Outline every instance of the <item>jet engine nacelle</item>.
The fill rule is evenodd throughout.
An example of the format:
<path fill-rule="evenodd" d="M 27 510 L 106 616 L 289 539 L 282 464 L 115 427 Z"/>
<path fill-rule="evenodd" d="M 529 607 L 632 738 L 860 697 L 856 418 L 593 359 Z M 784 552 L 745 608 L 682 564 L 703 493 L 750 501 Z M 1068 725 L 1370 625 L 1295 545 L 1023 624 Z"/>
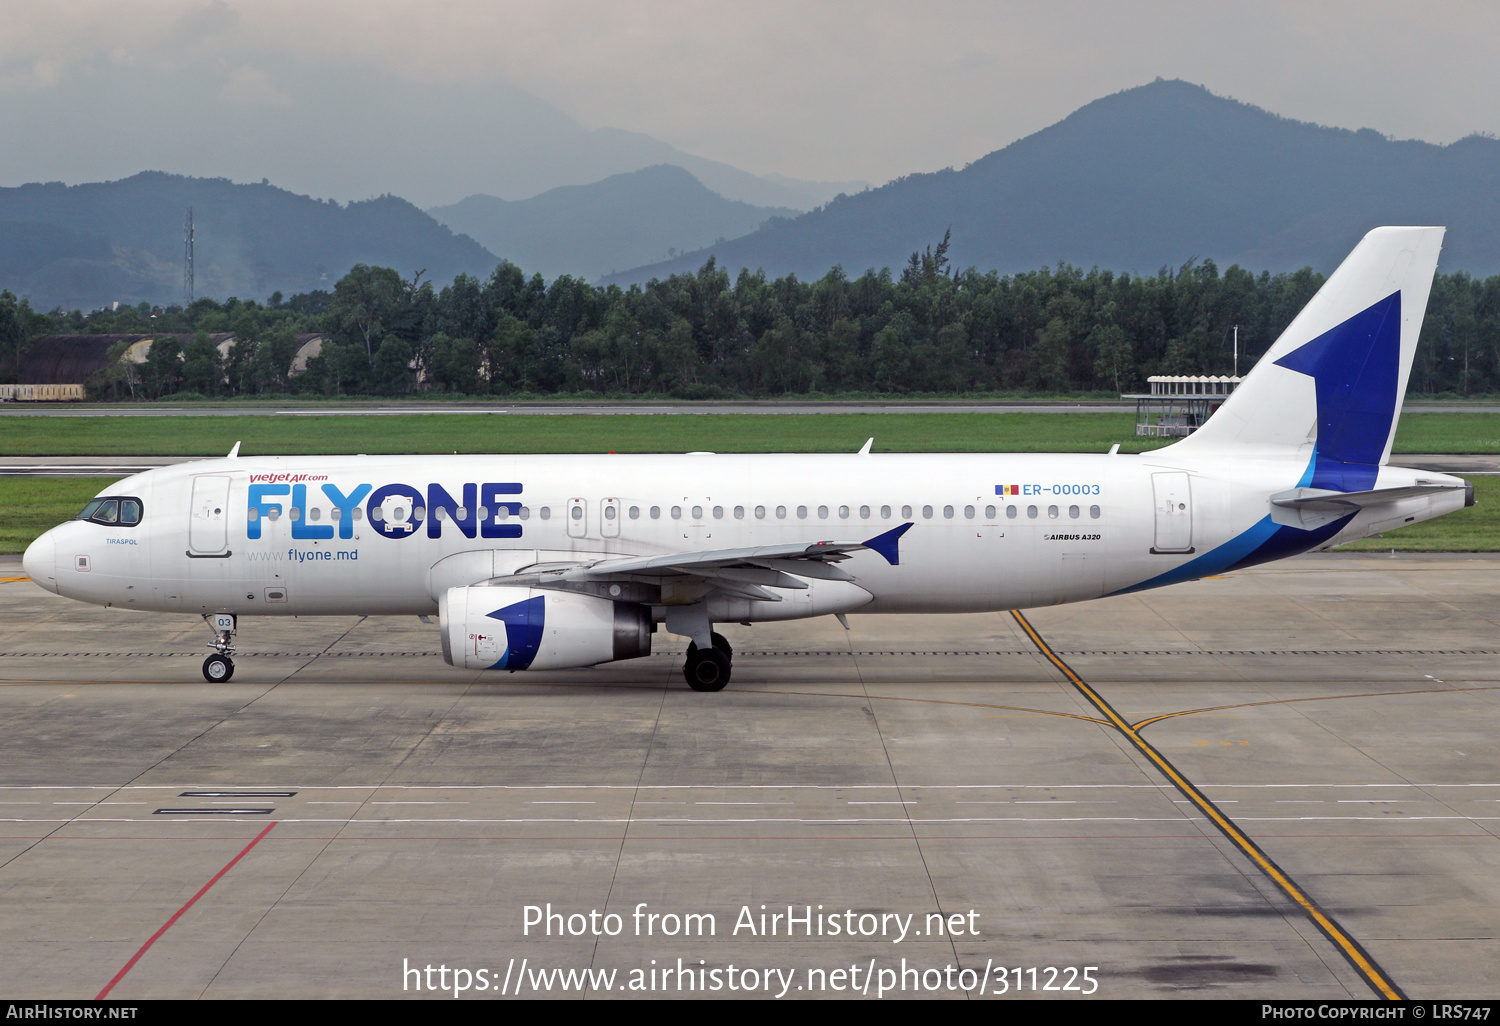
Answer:
<path fill-rule="evenodd" d="M 438 600 L 443 656 L 450 665 L 466 669 L 556 669 L 582 667 L 650 654 L 653 623 L 649 607 L 631 603 L 618 603 L 602 597 L 523 587 L 475 586 L 447 588 Z"/>

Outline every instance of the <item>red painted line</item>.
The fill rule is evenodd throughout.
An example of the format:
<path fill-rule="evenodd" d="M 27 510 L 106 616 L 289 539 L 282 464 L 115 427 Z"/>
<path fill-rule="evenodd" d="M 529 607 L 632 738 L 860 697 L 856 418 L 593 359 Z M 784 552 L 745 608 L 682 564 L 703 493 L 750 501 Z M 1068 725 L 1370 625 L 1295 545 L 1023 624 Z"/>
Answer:
<path fill-rule="evenodd" d="M 151 947 L 181 916 L 264 838 L 277 825 L 274 821 L 269 824 L 200 889 L 149 938 L 95 998 L 102 1001 Z"/>

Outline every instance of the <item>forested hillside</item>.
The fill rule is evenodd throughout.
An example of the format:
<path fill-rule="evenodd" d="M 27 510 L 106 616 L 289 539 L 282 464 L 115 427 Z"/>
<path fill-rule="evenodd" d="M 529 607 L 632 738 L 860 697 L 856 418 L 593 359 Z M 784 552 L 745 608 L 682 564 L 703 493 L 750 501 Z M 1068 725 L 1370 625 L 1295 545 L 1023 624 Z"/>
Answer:
<path fill-rule="evenodd" d="M 1307 265 L 1328 273 L 1370 228 L 1392 224 L 1449 226 L 1442 267 L 1486 275 L 1500 273 L 1500 140 L 1475 135 L 1446 146 L 1391 140 L 1370 129 L 1355 131 L 1297 122 L 1180 81 L 1159 81 L 1094 101 L 1057 123 L 957 170 L 911 175 L 867 192 L 843 197 L 795 220 L 776 222 L 748 236 L 610 278 L 624 284 L 696 269 L 712 254 L 721 266 L 816 277 L 835 264 L 852 269 L 898 265 L 906 255 L 951 226 L 954 258 L 961 263 L 1008 273 L 1064 262 L 1147 274 L 1197 258 L 1286 272 Z"/>
<path fill-rule="evenodd" d="M 165 305 L 183 298 L 185 212 L 195 210 L 195 294 L 221 298 L 328 289 L 357 262 L 397 265 L 408 274 L 420 269 L 443 281 L 461 272 L 484 273 L 498 259 L 469 237 L 456 235 L 407 201 L 389 195 L 347 204 L 301 196 L 272 186 L 145 172 L 120 181 L 70 186 L 55 182 L 0 189 L 0 272 L 7 287 L 39 308 L 90 309 L 115 302 Z"/>
<path fill-rule="evenodd" d="M 913 256 L 900 275 L 871 271 L 852 279 L 838 267 L 811 281 L 743 272 L 733 277 L 714 264 L 638 287 L 598 286 L 565 275 L 549 282 L 504 261 L 485 279 L 463 273 L 441 287 L 380 267 L 358 266 L 331 289 L 258 302 L 205 300 L 153 314 L 148 306 L 48 318 L 6 292 L 0 296 L 0 378 L 14 371 L 16 355 L 38 337 L 61 332 L 233 332 L 239 341 L 226 361 L 200 344 L 189 380 L 174 359 L 155 361 L 155 377 L 136 393 L 151 398 L 184 390 L 233 396 L 291 390 L 323 395 L 412 393 L 670 395 L 686 398 L 873 393 L 894 395 L 1020 391 L 1116 393 L 1140 389 L 1150 373 L 1230 374 L 1232 327 L 1238 323 L 1243 373 L 1317 290 L 1323 277 L 1310 269 L 1272 274 L 1201 261 L 1143 276 L 1063 265 L 1011 275 L 952 269 L 941 243 Z M 1415 394 L 1500 392 L 1500 275 L 1483 281 L 1458 272 L 1437 276 L 1410 385 Z M 329 341 L 304 375 L 288 379 L 292 333 L 322 331 Z M 120 378 L 104 375 L 90 384 L 100 396 L 127 396 Z"/>

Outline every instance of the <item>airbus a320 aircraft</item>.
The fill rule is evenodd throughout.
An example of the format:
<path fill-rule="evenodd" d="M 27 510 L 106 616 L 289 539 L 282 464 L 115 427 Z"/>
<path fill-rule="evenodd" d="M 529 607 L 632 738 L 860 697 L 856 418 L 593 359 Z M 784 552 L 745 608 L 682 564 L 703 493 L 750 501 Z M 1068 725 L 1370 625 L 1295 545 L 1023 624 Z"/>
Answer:
<path fill-rule="evenodd" d="M 1442 228 L 1388 227 L 1370 231 L 1211 419 L 1192 436 L 1147 454 L 903 455 L 843 455 L 367 456 L 274 458 L 230 457 L 153 470 L 124 479 L 28 547 L 23 565 L 34 582 L 57 594 L 105 606 L 202 614 L 216 634 L 202 672 L 209 681 L 230 680 L 238 617 L 250 615 L 438 614 L 444 658 L 457 668 L 516 670 L 584 667 L 649 654 L 656 625 L 690 640 L 684 675 L 696 691 L 718 691 L 729 681 L 732 652 L 713 624 L 793 619 L 850 612 L 895 614 L 1006 610 L 1097 598 L 1194 579 L 1368 536 L 1471 505 L 1473 488 L 1458 478 L 1386 465 L 1443 236 Z"/>

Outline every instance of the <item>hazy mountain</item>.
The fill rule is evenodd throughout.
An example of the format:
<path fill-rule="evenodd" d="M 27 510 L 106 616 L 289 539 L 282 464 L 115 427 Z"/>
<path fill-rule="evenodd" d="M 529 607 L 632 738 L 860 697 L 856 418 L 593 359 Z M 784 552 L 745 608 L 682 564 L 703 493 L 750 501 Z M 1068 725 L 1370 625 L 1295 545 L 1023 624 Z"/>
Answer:
<path fill-rule="evenodd" d="M 195 290 L 198 295 L 263 299 L 276 290 L 289 294 L 332 286 L 356 262 L 391 266 L 407 276 L 424 269 L 429 279 L 444 283 L 460 272 L 488 275 L 498 259 L 467 236 L 457 235 L 405 200 L 390 195 L 345 205 L 297 195 L 275 187 L 145 172 L 120 181 L 72 186 L 56 183 L 0 188 L 0 287 L 30 298 L 34 307 L 94 308 L 111 302 L 180 303 L 182 295 L 185 214 L 193 207 L 195 232 Z"/>
<path fill-rule="evenodd" d="M 667 163 L 687 170 L 711 191 L 728 199 L 760 206 L 781 206 L 804 212 L 842 192 L 856 191 L 868 187 L 866 182 L 822 182 L 798 180 L 778 175 L 756 176 L 729 165 L 688 154 L 650 136 L 611 127 L 549 139 L 532 147 L 515 149 L 487 169 L 489 181 L 483 192 L 514 200 L 530 197 L 558 186 L 587 184 L 611 176 Z"/>
<path fill-rule="evenodd" d="M 1500 141 L 1475 135 L 1446 146 L 1388 139 L 1371 129 L 1352 131 L 1292 121 L 1180 81 L 1159 81 L 1092 102 L 1062 121 L 958 170 L 913 175 L 861 194 L 847 196 L 792 221 L 776 222 L 743 238 L 617 275 L 623 283 L 698 268 L 711 254 L 731 270 L 746 266 L 775 274 L 821 275 L 836 264 L 855 275 L 870 267 L 901 267 L 913 251 L 934 244 L 952 227 L 951 257 L 956 265 L 1012 272 L 1065 262 L 1147 274 L 1197 257 L 1259 269 L 1284 270 L 1309 265 L 1328 272 L 1368 228 L 1384 224 L 1440 224 L 1449 226 L 1442 266 L 1486 275 L 1500 272 Z"/>
<path fill-rule="evenodd" d="M 486 195 L 475 195 L 452 205 L 430 209 L 428 213 L 450 228 L 474 238 L 492 252 L 516 264 L 529 273 L 539 272 L 549 279 L 565 273 L 591 280 L 612 272 L 669 256 L 669 250 L 686 251 L 752 232 L 771 217 L 795 216 L 798 211 L 785 207 L 761 207 L 723 199 L 681 167 L 660 165 L 614 176 L 592 184 L 553 189 L 527 200 L 509 201 Z"/>
<path fill-rule="evenodd" d="M 96 181 L 124 178 L 148 166 L 190 175 L 256 181 L 266 177 L 296 192 L 347 199 L 394 193 L 429 207 L 481 192 L 513 200 L 662 163 L 685 167 L 721 196 L 750 203 L 807 209 L 864 183 L 810 182 L 756 175 L 683 152 L 651 136 L 608 128 L 590 131 L 549 103 L 510 82 L 407 81 L 358 60 L 312 62 L 270 53 L 246 53 L 230 61 L 215 58 L 190 39 L 181 39 L 170 60 L 142 63 L 127 54 L 71 64 L 67 74 L 41 88 L 22 88 L 0 78 L 0 138 L 26 142 L 0 147 L 0 183 L 51 180 Z"/>

